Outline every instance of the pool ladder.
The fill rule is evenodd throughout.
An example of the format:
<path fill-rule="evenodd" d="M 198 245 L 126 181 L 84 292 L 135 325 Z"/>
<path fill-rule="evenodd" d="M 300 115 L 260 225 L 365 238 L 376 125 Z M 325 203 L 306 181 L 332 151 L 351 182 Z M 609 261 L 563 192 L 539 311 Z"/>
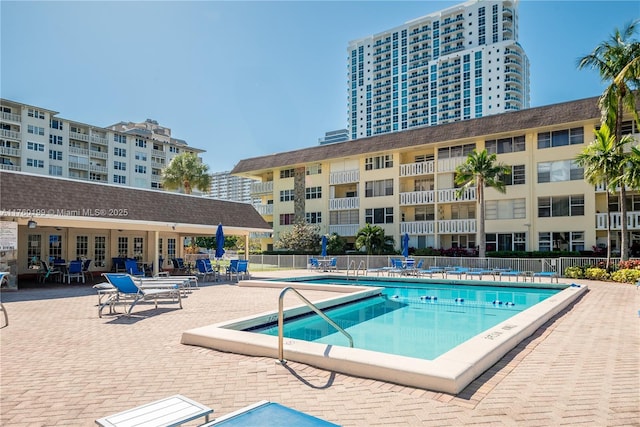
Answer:
<path fill-rule="evenodd" d="M 351 347 L 353 347 L 353 339 L 351 335 L 330 318 L 316 306 L 307 299 L 297 290 L 291 287 L 286 287 L 280 292 L 278 303 L 278 355 L 279 363 L 286 364 L 286 360 L 284 360 L 283 338 L 284 320 L 283 308 L 284 304 L 284 296 L 289 291 L 293 291 L 308 307 L 348 338 Z"/>
<path fill-rule="evenodd" d="M 346 274 L 348 279 L 353 266 L 353 273 L 357 279 L 358 276 L 359 278 L 359 272 L 362 270 L 363 275 L 367 274 L 366 273 L 366 264 L 364 260 L 361 260 L 356 269 L 355 262 L 355 260 L 351 260 L 351 261 L 348 266 Z"/>

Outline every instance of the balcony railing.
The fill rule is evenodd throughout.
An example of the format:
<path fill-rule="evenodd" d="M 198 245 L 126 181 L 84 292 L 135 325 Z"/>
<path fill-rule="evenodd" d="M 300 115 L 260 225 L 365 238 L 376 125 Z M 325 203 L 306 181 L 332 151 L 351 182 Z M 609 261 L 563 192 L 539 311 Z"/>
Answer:
<path fill-rule="evenodd" d="M 108 172 L 108 168 L 106 166 L 98 165 L 90 165 L 90 167 L 89 169 L 91 172 L 104 173 L 106 174 Z"/>
<path fill-rule="evenodd" d="M 330 185 L 336 185 L 352 183 L 356 183 L 360 181 L 359 172 L 358 168 L 353 170 L 349 170 L 336 172 L 332 172 L 329 177 L 329 181 Z"/>
<path fill-rule="evenodd" d="M 329 233 L 331 234 L 335 233 L 341 236 L 355 236 L 360 228 L 360 224 L 342 224 L 338 225 L 329 225 Z"/>
<path fill-rule="evenodd" d="M 105 137 L 98 135 L 91 135 L 90 140 L 92 141 L 90 142 L 96 143 L 102 145 L 108 145 L 108 139 Z"/>
<path fill-rule="evenodd" d="M 477 232 L 476 231 L 476 219 L 459 219 L 457 220 L 441 220 L 437 221 L 438 231 L 441 234 L 473 233 Z"/>
<path fill-rule="evenodd" d="M 273 191 L 273 181 L 267 181 L 263 182 L 256 182 L 251 184 L 251 186 L 250 190 L 251 194 L 259 194 L 272 193 Z"/>
<path fill-rule="evenodd" d="M 108 157 L 108 153 L 105 151 L 103 151 L 89 150 L 89 156 L 95 158 L 103 159 L 107 159 Z"/>
<path fill-rule="evenodd" d="M 154 156 L 164 158 L 166 157 L 166 153 L 165 152 L 161 150 L 157 150 L 153 149 L 152 152 L 152 156 Z"/>
<path fill-rule="evenodd" d="M 253 206 L 260 215 L 273 215 L 274 208 L 274 204 L 254 204 Z"/>
<path fill-rule="evenodd" d="M 20 150 L 16 148 L 8 147 L 0 147 L 0 154 L 5 155 L 18 157 L 20 152 Z"/>
<path fill-rule="evenodd" d="M 359 197 L 350 197 L 346 198 L 334 198 L 329 200 L 329 210 L 344 210 L 359 209 Z"/>
<path fill-rule="evenodd" d="M 69 168 L 72 169 L 89 170 L 89 164 L 85 163 L 71 162 L 71 160 L 68 164 Z"/>
<path fill-rule="evenodd" d="M 15 171 L 20 171 L 22 167 L 13 165 L 0 164 L 0 169 L 4 170 Z"/>
<path fill-rule="evenodd" d="M 400 205 L 416 205 L 431 204 L 435 202 L 435 191 L 414 191 L 412 192 L 408 192 L 400 193 Z"/>
<path fill-rule="evenodd" d="M 409 176 L 414 176 L 430 174 L 434 174 L 435 161 L 427 161 L 425 162 L 409 163 L 400 165 L 400 177 Z"/>
<path fill-rule="evenodd" d="M 476 200 L 476 188 L 468 188 L 464 190 L 462 194 L 458 198 L 457 193 L 458 189 L 454 188 L 446 189 L 438 190 L 438 203 L 451 202 L 474 201 Z"/>
<path fill-rule="evenodd" d="M 416 235 L 435 234 L 435 221 L 413 221 L 411 222 L 402 222 L 400 228 L 401 234 L 407 233 L 411 235 Z"/>
<path fill-rule="evenodd" d="M 85 156 L 89 156 L 89 150 L 87 149 L 75 147 L 70 147 L 69 149 L 69 153 L 72 154 L 80 155 Z"/>
<path fill-rule="evenodd" d="M 20 115 L 7 112 L 2 112 L 2 119 L 4 120 L 17 122 L 21 122 L 21 117 Z"/>
<path fill-rule="evenodd" d="M 75 132 L 70 132 L 69 135 L 70 138 L 73 139 L 88 142 L 90 141 L 90 139 L 89 135 Z"/>
<path fill-rule="evenodd" d="M 631 212 L 627 212 L 627 230 L 640 230 L 640 211 L 633 211 Z M 622 217 L 620 212 L 610 212 L 609 214 L 611 218 L 611 230 L 619 230 L 622 228 L 621 219 Z M 607 213 L 597 213 L 596 216 L 596 230 L 607 230 Z"/>
<path fill-rule="evenodd" d="M 21 136 L 20 132 L 9 130 L 4 129 L 0 129 L 0 136 L 7 138 L 18 140 L 20 140 Z"/>
<path fill-rule="evenodd" d="M 465 163 L 467 159 L 466 155 L 465 157 L 456 157 L 440 159 L 437 162 L 437 168 L 438 172 L 451 172 L 455 171 L 456 167 L 461 164 Z"/>

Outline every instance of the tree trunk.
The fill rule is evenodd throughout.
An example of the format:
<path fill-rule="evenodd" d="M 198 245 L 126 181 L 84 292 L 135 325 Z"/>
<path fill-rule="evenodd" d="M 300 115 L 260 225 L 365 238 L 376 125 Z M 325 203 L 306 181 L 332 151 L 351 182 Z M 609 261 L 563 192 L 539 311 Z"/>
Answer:
<path fill-rule="evenodd" d="M 606 191 L 607 191 L 606 195 L 607 207 L 607 235 L 606 258 L 606 270 L 609 271 L 611 262 L 611 213 L 609 209 L 610 203 L 609 205 L 610 199 L 610 189 L 607 183 L 607 186 Z"/>
<path fill-rule="evenodd" d="M 625 182 L 620 182 L 620 197 L 621 229 L 621 260 L 623 261 L 628 260 L 629 254 L 629 250 L 627 240 L 627 219 L 626 196 Z M 618 147 L 622 137 L 622 119 L 624 110 L 623 101 L 625 94 L 624 89 L 624 85 L 618 85 L 618 99 L 615 129 L 615 139 Z M 620 175 L 624 174 L 624 165 L 621 165 Z"/>
<path fill-rule="evenodd" d="M 477 188 L 476 190 L 477 194 L 478 206 L 478 225 L 477 238 L 479 247 L 478 250 L 478 254 L 479 258 L 485 258 L 486 254 L 486 246 L 485 223 L 484 200 L 484 183 L 481 177 L 477 177 L 476 180 L 477 184 Z"/>

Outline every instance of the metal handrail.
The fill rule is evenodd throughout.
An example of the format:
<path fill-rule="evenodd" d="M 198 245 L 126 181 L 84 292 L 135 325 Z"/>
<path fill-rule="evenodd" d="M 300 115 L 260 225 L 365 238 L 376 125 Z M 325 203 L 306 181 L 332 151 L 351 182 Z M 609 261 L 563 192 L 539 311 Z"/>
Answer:
<path fill-rule="evenodd" d="M 278 309 L 278 358 L 280 363 L 285 364 L 287 360 L 284 360 L 283 338 L 284 320 L 283 306 L 284 296 L 288 291 L 292 291 L 310 308 L 317 314 L 325 320 L 332 326 L 343 334 L 348 338 L 351 347 L 353 347 L 353 337 L 331 319 L 317 307 L 307 299 L 298 291 L 291 287 L 286 287 L 281 292 L 279 296 Z"/>
<path fill-rule="evenodd" d="M 353 266 L 354 271 L 355 272 L 357 277 L 357 273 L 355 264 L 355 260 L 351 260 L 348 265 L 347 268 L 346 274 L 347 278 L 349 277 L 351 269 L 351 266 Z"/>

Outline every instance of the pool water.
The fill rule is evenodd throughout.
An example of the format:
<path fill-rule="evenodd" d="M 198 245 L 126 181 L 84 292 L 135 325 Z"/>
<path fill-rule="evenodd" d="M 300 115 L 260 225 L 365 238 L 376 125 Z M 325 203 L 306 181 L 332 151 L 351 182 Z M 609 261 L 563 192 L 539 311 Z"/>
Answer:
<path fill-rule="evenodd" d="M 325 310 L 326 314 L 353 337 L 354 347 L 393 354 L 431 360 L 473 337 L 560 291 L 556 289 L 528 288 L 494 286 L 469 286 L 453 284 L 426 284 L 371 281 L 357 284 L 385 287 L 381 295 Z M 348 339 L 319 316 L 312 314 L 285 321 L 284 330 L 285 337 L 332 345 L 349 346 Z M 271 324 L 251 331 L 278 336 L 277 324 Z M 332 279 L 332 283 L 343 283 Z"/>

